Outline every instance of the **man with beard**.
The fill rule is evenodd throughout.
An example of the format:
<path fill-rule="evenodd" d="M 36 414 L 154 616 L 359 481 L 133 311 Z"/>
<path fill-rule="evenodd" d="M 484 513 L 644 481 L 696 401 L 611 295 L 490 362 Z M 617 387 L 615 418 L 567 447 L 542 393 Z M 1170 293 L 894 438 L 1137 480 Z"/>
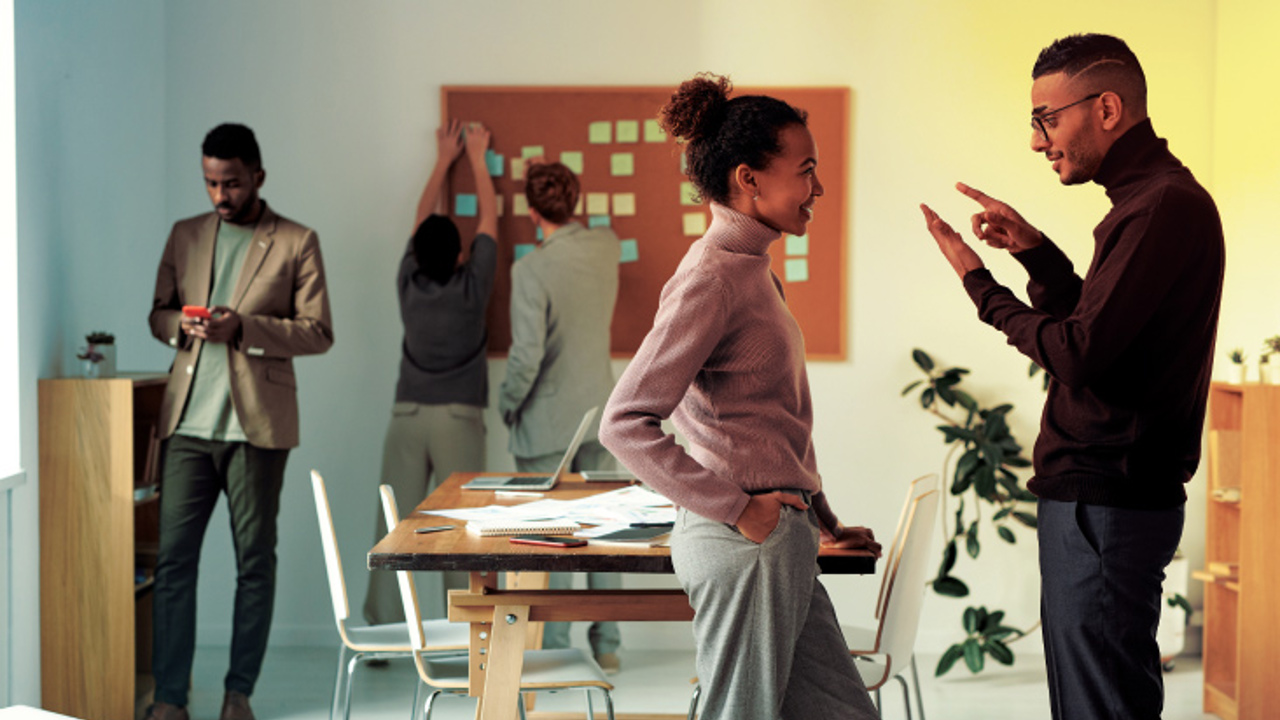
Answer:
<path fill-rule="evenodd" d="M 278 508 L 288 452 L 298 444 L 298 410 L 292 357 L 325 352 L 334 342 L 325 274 L 316 232 L 275 214 L 257 194 L 266 177 L 254 133 L 244 125 L 222 124 L 209 132 L 202 145 L 204 181 L 215 211 L 177 222 L 168 238 L 158 271 L 150 321 L 153 336 L 176 349 L 157 430 L 165 442 L 153 608 L 155 703 L 148 711 L 147 720 L 188 720 L 187 703 L 195 641 L 197 572 L 204 532 L 221 493 L 227 497 L 237 569 L 237 577 L 230 659 L 220 720 L 254 720 L 249 702 L 267 647 L 274 600 Z"/>

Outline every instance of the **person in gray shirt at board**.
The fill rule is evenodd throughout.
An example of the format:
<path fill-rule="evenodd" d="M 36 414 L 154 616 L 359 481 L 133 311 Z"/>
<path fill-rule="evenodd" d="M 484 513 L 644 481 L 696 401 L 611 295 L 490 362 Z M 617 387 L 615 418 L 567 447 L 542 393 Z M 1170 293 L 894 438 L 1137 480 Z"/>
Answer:
<path fill-rule="evenodd" d="M 485 470 L 485 430 L 483 414 L 488 398 L 486 313 L 494 281 L 496 262 L 497 211 L 494 186 L 484 159 L 491 135 L 486 128 L 473 123 L 464 131 L 456 119 L 437 131 L 437 160 L 418 204 L 415 231 L 402 258 L 397 281 L 401 316 L 405 330 L 394 406 L 384 445 L 381 480 L 412 508 L 454 472 Z M 463 254 L 458 229 L 450 218 L 436 214 L 449 168 L 465 151 L 475 179 L 478 223 L 468 256 Z M 364 610 L 366 621 L 376 624 L 403 621 L 403 608 L 393 572 L 371 572 Z M 443 617 L 447 590 L 467 587 L 466 572 L 446 572 L 441 592 L 426 594 L 428 615 Z M 388 532 L 380 509 L 376 514 L 375 542 Z"/>
<path fill-rule="evenodd" d="M 544 239 L 540 246 L 513 264 L 510 315 L 512 339 L 505 378 L 500 389 L 499 410 L 510 431 L 509 447 L 519 472 L 554 472 L 586 410 L 606 403 L 614 385 L 610 356 L 610 329 L 618 289 L 619 241 L 610 228 L 586 228 L 570 219 L 579 197 L 579 183 L 574 173 L 561 163 L 542 163 L 534 160 L 527 171 L 525 191 L 531 219 Z M 593 654 L 607 674 L 619 671 L 617 649 L 621 641 L 616 622 L 597 623 L 591 625 L 589 636 Z M 597 440 L 599 423 L 597 418 L 574 458 L 571 470 L 614 469 L 615 461 Z M 545 623 L 543 648 L 569 647 L 569 623 Z M 618 589 L 622 583 L 616 573 L 590 573 L 587 584 L 594 589 Z M 555 589 L 569 589 L 573 577 L 566 573 L 551 573 L 550 585 Z"/>

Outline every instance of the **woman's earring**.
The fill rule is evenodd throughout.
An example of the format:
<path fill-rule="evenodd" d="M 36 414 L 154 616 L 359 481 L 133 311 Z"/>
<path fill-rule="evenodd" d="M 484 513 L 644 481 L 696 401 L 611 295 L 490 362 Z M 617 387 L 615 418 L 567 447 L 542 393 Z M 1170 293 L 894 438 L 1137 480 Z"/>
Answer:
<path fill-rule="evenodd" d="M 754 201 L 752 202 L 757 201 L 760 199 L 760 195 L 758 193 L 754 195 L 752 199 Z"/>

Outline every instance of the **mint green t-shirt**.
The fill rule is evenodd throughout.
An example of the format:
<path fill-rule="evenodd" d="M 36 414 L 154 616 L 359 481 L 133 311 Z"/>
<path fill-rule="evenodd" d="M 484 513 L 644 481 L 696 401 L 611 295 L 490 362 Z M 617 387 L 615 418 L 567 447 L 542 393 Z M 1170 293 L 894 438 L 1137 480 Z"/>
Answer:
<path fill-rule="evenodd" d="M 229 348 L 225 343 L 204 342 L 197 359 L 195 372 L 185 408 L 176 434 L 208 440 L 235 442 L 247 440 L 234 409 L 230 393 Z M 242 226 L 220 221 L 215 244 L 212 285 L 208 306 L 229 305 L 256 226 Z"/>

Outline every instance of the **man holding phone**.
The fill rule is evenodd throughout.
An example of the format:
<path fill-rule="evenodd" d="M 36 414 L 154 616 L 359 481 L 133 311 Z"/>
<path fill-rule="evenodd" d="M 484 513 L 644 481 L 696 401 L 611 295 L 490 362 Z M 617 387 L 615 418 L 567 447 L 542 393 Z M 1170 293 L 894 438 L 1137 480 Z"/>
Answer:
<path fill-rule="evenodd" d="M 278 507 L 288 452 L 298 444 L 298 411 L 292 357 L 326 352 L 334 342 L 325 274 L 316 232 L 275 214 L 257 194 L 266 177 L 254 133 L 244 125 L 222 124 L 210 131 L 202 144 L 204 180 L 214 211 L 175 223 L 161 258 L 149 321 L 154 337 L 176 349 L 157 430 L 165 442 L 160 509 L 160 532 L 153 601 L 155 701 L 146 720 L 188 720 L 187 703 L 195 641 L 197 571 L 203 535 L 220 493 L 227 497 L 238 570 L 230 659 L 220 720 L 254 720 L 249 704 L 266 649 L 274 601 Z"/>

